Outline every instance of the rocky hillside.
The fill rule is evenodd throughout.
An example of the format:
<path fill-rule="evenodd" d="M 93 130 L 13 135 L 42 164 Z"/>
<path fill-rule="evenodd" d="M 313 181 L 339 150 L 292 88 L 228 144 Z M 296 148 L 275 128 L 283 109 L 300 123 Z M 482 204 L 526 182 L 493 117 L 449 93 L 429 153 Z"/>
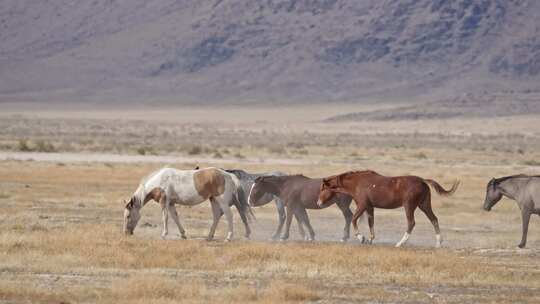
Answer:
<path fill-rule="evenodd" d="M 480 94 L 538 92 L 540 87 L 540 1 L 530 0 L 260 0 L 47 0 L 3 0 L 0 4 L 0 101 L 27 100 L 56 100 L 73 102 L 95 100 L 120 103 L 133 101 L 189 103 L 238 103 L 421 100 L 451 100 L 466 93 Z"/>

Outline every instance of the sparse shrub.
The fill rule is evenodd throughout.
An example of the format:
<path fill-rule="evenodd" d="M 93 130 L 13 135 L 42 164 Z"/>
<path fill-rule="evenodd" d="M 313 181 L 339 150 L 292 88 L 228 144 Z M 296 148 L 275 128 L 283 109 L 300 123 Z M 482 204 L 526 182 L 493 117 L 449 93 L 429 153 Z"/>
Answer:
<path fill-rule="evenodd" d="M 32 150 L 27 139 L 20 139 L 18 143 L 18 150 L 22 152 L 31 152 Z"/>
<path fill-rule="evenodd" d="M 213 155 L 214 158 L 219 158 L 219 159 L 223 158 L 223 155 L 218 151 L 216 151 Z"/>
<path fill-rule="evenodd" d="M 240 159 L 244 159 L 246 157 L 243 155 L 239 152 L 238 152 L 233 155 L 233 156 Z"/>
<path fill-rule="evenodd" d="M 268 151 L 273 154 L 286 154 L 286 151 L 284 147 L 280 146 L 273 146 L 268 148 Z"/>
<path fill-rule="evenodd" d="M 309 154 L 308 150 L 304 149 L 298 149 L 300 150 L 295 150 L 294 153 L 301 155 L 307 155 Z"/>
<path fill-rule="evenodd" d="M 418 159 L 426 159 L 428 158 L 426 154 L 423 152 L 419 152 L 414 154 L 413 153 L 413 157 L 417 158 Z"/>
<path fill-rule="evenodd" d="M 39 152 L 55 152 L 57 151 L 54 145 L 48 141 L 40 140 L 39 139 L 36 143 L 36 145 L 35 150 Z"/>
<path fill-rule="evenodd" d="M 532 160 L 526 160 L 522 162 L 524 165 L 531 166 L 540 166 L 540 161 Z"/>
<path fill-rule="evenodd" d="M 145 155 L 147 154 L 147 150 L 143 147 L 139 147 L 137 150 L 137 153 L 140 155 Z"/>
<path fill-rule="evenodd" d="M 287 146 L 292 148 L 301 149 L 305 147 L 303 143 L 295 142 L 291 142 L 287 143 Z"/>
<path fill-rule="evenodd" d="M 203 151 L 203 150 L 200 146 L 196 145 L 188 149 L 187 153 L 190 155 L 197 155 L 202 153 Z"/>

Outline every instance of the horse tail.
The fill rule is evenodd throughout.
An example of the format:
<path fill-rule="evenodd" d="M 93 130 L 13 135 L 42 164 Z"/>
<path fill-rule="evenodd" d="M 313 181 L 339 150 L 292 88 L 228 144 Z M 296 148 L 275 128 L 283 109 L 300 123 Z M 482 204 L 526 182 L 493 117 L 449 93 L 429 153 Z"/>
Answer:
<path fill-rule="evenodd" d="M 256 219 L 255 215 L 251 207 L 247 202 L 245 193 L 242 187 L 238 185 L 236 193 L 236 199 L 239 205 L 240 210 L 245 214 L 247 218 L 250 222 Z"/>
<path fill-rule="evenodd" d="M 451 189 L 447 190 L 444 189 L 440 184 L 433 180 L 429 179 L 424 179 L 424 181 L 433 187 L 439 195 L 445 196 L 449 196 L 453 194 L 457 189 L 460 183 L 459 179 L 455 181 L 452 186 Z"/>

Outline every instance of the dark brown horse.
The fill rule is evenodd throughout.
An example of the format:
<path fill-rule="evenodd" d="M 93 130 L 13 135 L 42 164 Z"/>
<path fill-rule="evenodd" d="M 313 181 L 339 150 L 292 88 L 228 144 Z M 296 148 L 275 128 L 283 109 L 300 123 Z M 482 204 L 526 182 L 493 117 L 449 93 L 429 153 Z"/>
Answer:
<path fill-rule="evenodd" d="M 314 231 L 309 221 L 306 209 L 320 209 L 328 207 L 330 204 L 323 207 L 317 205 L 317 201 L 321 185 L 322 179 L 313 179 L 300 175 L 293 175 L 289 176 L 263 176 L 256 178 L 251 188 L 248 199 L 248 204 L 254 206 L 264 194 L 269 193 L 280 198 L 286 206 L 286 225 L 285 231 L 281 237 L 281 241 L 288 239 L 293 213 L 299 222 L 299 225 L 304 224 L 309 232 L 309 240 L 314 240 Z M 349 238 L 350 225 L 352 217 L 350 206 L 352 199 L 349 195 L 341 194 L 336 194 L 330 201 L 337 204 L 342 212 L 345 219 L 344 235 L 342 240 L 345 241 Z"/>
<path fill-rule="evenodd" d="M 446 190 L 433 180 L 423 178 L 415 176 L 408 176 L 388 177 L 380 175 L 376 172 L 367 170 L 368 171 L 353 171 L 329 177 L 323 179 L 320 190 L 318 205 L 322 206 L 337 193 L 347 194 L 352 196 L 358 206 L 352 220 L 355 232 L 358 232 L 357 220 L 366 210 L 368 214 L 368 222 L 370 230 L 370 234 L 369 243 L 374 239 L 374 208 L 393 209 L 403 206 L 407 217 L 408 227 L 403 237 L 396 245 L 397 248 L 406 243 L 415 225 L 414 214 L 416 208 L 419 207 L 426 215 L 433 225 L 436 235 L 436 248 L 441 247 L 441 242 L 440 231 L 437 218 L 434 214 L 431 207 L 431 197 L 429 184 L 436 190 L 438 194 L 447 196 L 453 194 L 459 185 L 458 181 L 455 182 L 450 190 Z"/>

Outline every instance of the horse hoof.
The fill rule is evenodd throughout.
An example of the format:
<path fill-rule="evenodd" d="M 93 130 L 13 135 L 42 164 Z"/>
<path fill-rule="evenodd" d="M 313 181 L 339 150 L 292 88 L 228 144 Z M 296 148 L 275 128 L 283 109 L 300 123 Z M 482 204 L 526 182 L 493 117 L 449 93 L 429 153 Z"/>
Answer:
<path fill-rule="evenodd" d="M 226 243 L 231 242 L 231 239 L 226 238 L 224 241 Z"/>
<path fill-rule="evenodd" d="M 213 237 L 208 237 L 207 236 L 206 241 L 209 242 L 213 241 Z"/>
<path fill-rule="evenodd" d="M 362 244 L 366 243 L 367 239 L 362 235 L 357 235 L 357 237 L 361 244 Z"/>
<path fill-rule="evenodd" d="M 188 236 L 184 235 L 179 236 L 182 238 L 180 239 L 187 239 L 187 237 Z"/>
<path fill-rule="evenodd" d="M 519 244 L 518 247 L 519 248 L 521 249 L 525 248 L 525 244 Z"/>

